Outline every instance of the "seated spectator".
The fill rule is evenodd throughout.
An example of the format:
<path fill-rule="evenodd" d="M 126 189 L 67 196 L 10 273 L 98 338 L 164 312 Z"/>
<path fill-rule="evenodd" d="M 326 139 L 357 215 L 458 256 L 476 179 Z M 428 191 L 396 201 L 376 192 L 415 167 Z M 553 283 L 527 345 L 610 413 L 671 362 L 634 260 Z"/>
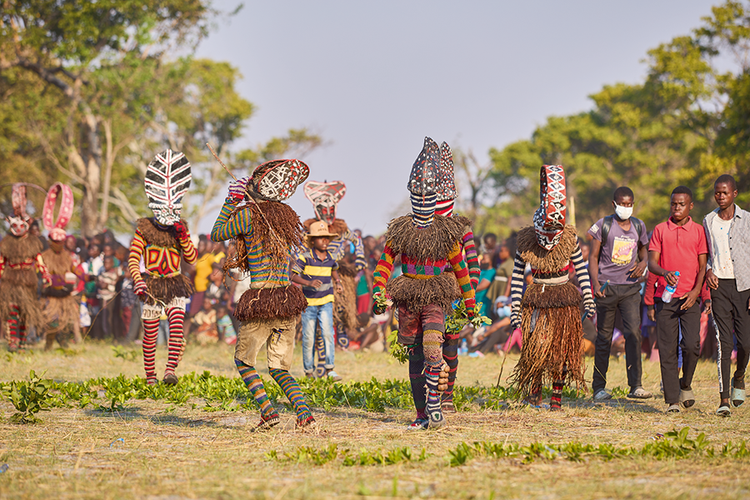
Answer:
<path fill-rule="evenodd" d="M 227 305 L 219 305 L 216 309 L 216 321 L 218 336 L 218 340 L 230 345 L 235 345 L 237 340 L 236 331 L 234 328 L 228 309 Z"/>
<path fill-rule="evenodd" d="M 192 317 L 191 322 L 194 326 L 193 332 L 194 332 L 196 341 L 201 345 L 205 345 L 218 342 L 217 318 L 217 314 L 210 299 L 204 298 L 201 310 Z"/>

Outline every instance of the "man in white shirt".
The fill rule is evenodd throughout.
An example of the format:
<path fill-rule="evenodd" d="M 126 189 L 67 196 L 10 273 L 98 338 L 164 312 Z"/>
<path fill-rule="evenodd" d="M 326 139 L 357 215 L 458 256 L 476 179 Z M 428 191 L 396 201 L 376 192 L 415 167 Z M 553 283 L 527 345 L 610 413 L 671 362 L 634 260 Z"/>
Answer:
<path fill-rule="evenodd" d="M 738 193 L 735 180 L 731 175 L 723 174 L 715 182 L 715 198 L 718 208 L 704 217 L 703 225 L 706 235 L 709 253 L 706 281 L 711 291 L 711 308 L 717 330 L 720 404 L 716 415 L 727 416 L 731 414 L 730 405 L 739 406 L 745 401 L 744 377 L 750 354 L 750 212 L 743 210 L 734 203 Z M 731 355 L 734 344 L 734 335 L 737 339 L 737 368 L 730 384 Z"/>

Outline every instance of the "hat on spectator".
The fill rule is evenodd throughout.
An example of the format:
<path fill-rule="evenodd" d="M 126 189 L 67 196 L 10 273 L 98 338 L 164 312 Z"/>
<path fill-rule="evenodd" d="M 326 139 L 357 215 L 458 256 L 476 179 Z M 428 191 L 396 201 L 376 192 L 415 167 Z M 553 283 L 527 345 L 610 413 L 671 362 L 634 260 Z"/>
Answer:
<path fill-rule="evenodd" d="M 332 238 L 337 236 L 336 234 L 329 232 L 328 225 L 325 221 L 316 221 L 310 224 L 309 230 L 304 237 L 304 244 L 309 247 L 312 247 L 311 243 L 313 238 L 318 237 L 325 237 Z"/>

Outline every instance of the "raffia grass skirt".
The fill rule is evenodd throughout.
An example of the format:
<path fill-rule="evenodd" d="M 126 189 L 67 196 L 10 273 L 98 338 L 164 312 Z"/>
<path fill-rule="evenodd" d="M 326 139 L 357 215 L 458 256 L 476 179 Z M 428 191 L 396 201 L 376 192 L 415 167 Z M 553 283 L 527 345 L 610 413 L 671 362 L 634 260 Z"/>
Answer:
<path fill-rule="evenodd" d="M 535 284 L 528 287 L 521 304 L 523 343 L 521 356 L 511 377 L 512 384 L 522 395 L 530 394 L 537 386 L 550 384 L 555 381 L 562 380 L 567 384 L 575 383 L 576 387 L 585 389 L 583 353 L 583 333 L 580 308 L 581 296 L 577 288 L 571 283 L 555 286 Z"/>
<path fill-rule="evenodd" d="M 58 321 L 56 329 L 48 325 L 48 333 L 55 333 L 69 329 L 73 329 L 79 320 L 80 310 L 80 304 L 73 295 L 66 297 L 47 297 L 42 299 L 44 306 L 44 310 L 45 318 L 48 324 Z"/>
<path fill-rule="evenodd" d="M 334 315 L 338 321 L 342 323 L 347 330 L 353 330 L 357 328 L 358 324 L 356 302 L 356 285 L 355 278 L 346 274 L 340 273 L 343 291 L 340 293 L 334 289 Z"/>

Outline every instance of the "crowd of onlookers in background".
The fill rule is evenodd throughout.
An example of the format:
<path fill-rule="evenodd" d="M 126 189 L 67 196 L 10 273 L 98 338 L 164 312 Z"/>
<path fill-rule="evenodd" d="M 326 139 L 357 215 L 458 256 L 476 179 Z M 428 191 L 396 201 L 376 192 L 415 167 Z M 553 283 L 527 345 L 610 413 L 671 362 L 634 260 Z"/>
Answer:
<path fill-rule="evenodd" d="M 68 236 L 64 245 L 87 278 L 77 282 L 75 293 L 80 299 L 80 323 L 83 338 L 114 341 L 120 343 L 138 342 L 142 335 L 141 317 L 141 303 L 133 292 L 133 283 L 127 266 L 128 248 L 117 241 L 110 230 L 89 238 Z M 182 263 L 182 271 L 192 278 L 196 291 L 189 304 L 185 331 L 188 342 L 204 345 L 221 342 L 233 345 L 239 325 L 232 313 L 242 293 L 249 288 L 249 281 L 236 274 L 224 274 L 223 263 L 234 251 L 234 246 L 212 241 L 202 233 L 197 238 L 198 262 L 193 266 Z M 510 324 L 510 285 L 516 245 L 514 231 L 507 239 L 501 239 L 491 232 L 475 238 L 481 270 L 476 293 L 478 306 L 492 323 L 476 330 L 469 325 L 461 332 L 463 350 L 459 353 L 476 356 L 521 349 L 520 333 L 512 331 Z M 380 352 L 387 349 L 386 340 L 389 330 L 398 326 L 391 312 L 376 316 L 372 315 L 372 276 L 385 244 L 384 237 L 362 236 L 359 230 L 354 231 L 362 237 L 367 265 L 357 276 L 357 311 L 360 326 L 355 332 L 347 332 L 350 350 L 366 349 Z M 648 318 L 643 298 L 646 286 L 644 278 L 641 289 L 642 313 L 641 317 L 642 351 L 650 360 L 659 360 L 654 329 L 655 323 Z M 715 356 L 716 344 L 710 323 L 705 314 L 701 319 L 701 352 L 704 357 Z M 597 332 L 595 320 L 585 319 L 584 324 L 586 354 L 593 356 Z M 612 356 L 622 356 L 625 350 L 621 318 L 617 317 L 612 344 Z M 164 316 L 158 343 L 166 346 L 169 324 Z M 590 243 L 582 239 L 580 244 L 584 259 L 588 266 Z M 31 229 L 48 246 L 35 221 Z M 524 278 L 530 283 L 532 276 L 528 268 Z M 393 278 L 399 274 L 401 266 L 395 265 Z"/>

